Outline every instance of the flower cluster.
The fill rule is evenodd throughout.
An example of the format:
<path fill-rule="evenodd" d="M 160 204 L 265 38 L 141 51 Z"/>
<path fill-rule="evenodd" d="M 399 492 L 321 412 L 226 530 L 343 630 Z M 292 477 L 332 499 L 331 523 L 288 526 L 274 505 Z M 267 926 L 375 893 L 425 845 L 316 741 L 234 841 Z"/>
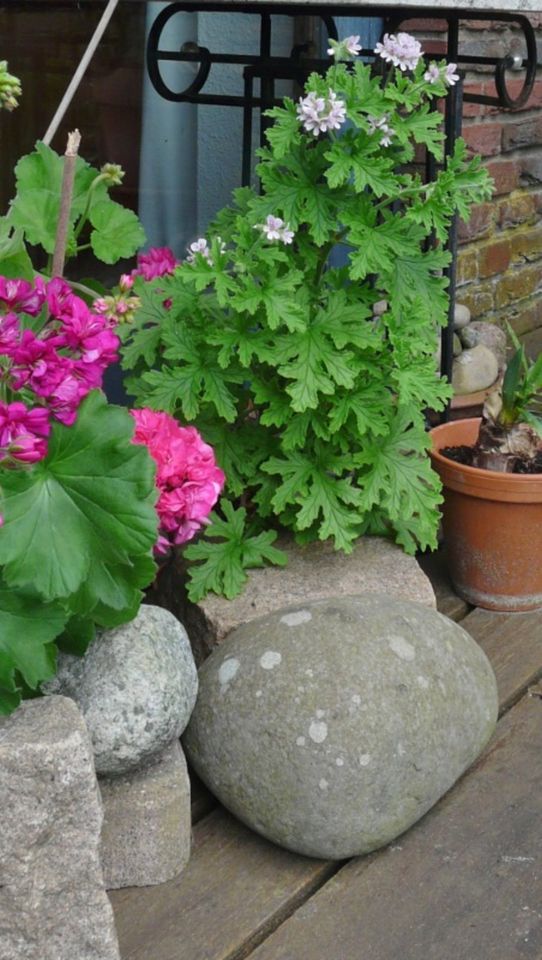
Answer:
<path fill-rule="evenodd" d="M 188 253 L 186 259 L 186 263 L 194 263 L 198 254 L 205 258 L 211 266 L 213 263 L 211 251 L 206 238 L 199 238 L 191 243 L 187 246 Z M 226 249 L 226 245 L 218 235 L 217 240 L 219 244 L 219 249 L 221 253 L 225 253 Z"/>
<path fill-rule="evenodd" d="M 105 368 L 117 359 L 119 341 L 108 319 L 91 311 L 81 299 L 73 294 L 68 284 L 59 277 L 46 283 L 39 278 L 32 284 L 24 280 L 11 280 L 0 276 L 0 353 L 2 357 L 2 382 L 5 400 L 0 407 L 0 461 L 3 466 L 36 462 L 46 455 L 46 439 L 50 430 L 50 416 L 68 426 L 74 423 L 80 403 L 90 390 L 101 387 Z M 43 323 L 38 331 L 29 328 L 24 316 L 37 318 L 43 311 Z"/>
<path fill-rule="evenodd" d="M 359 55 L 362 49 L 359 35 L 352 35 L 345 38 L 341 41 L 330 40 L 330 46 L 327 50 L 328 55 L 334 57 L 336 61 L 353 58 Z"/>
<path fill-rule="evenodd" d="M 432 85 L 442 79 L 449 85 L 452 86 L 460 79 L 458 74 L 455 72 L 457 69 L 457 64 L 453 63 L 447 64 L 441 76 L 441 68 L 435 63 L 433 62 L 429 64 L 427 71 L 424 74 L 424 80 Z"/>
<path fill-rule="evenodd" d="M 137 267 L 132 271 L 131 276 L 134 277 L 140 276 L 149 281 L 157 277 L 173 274 L 178 263 L 177 259 L 170 248 L 166 247 L 158 248 L 151 248 L 151 249 L 145 253 L 138 254 L 137 259 Z"/>
<path fill-rule="evenodd" d="M 225 481 L 224 473 L 216 464 L 212 447 L 205 443 L 195 427 L 180 427 L 176 420 L 168 414 L 147 409 L 131 411 L 136 423 L 133 442 L 146 445 L 157 465 L 156 484 L 161 494 L 156 507 L 160 523 L 160 534 L 155 549 L 157 553 L 165 553 L 171 546 L 182 544 L 191 539 L 205 523 L 221 492 Z"/>
<path fill-rule="evenodd" d="M 267 240 L 272 241 L 277 240 L 287 245 L 292 244 L 294 237 L 294 233 L 290 228 L 289 223 L 285 223 L 282 218 L 269 214 L 264 224 L 259 224 L 255 225 L 255 229 L 261 230 L 264 234 Z"/>
<path fill-rule="evenodd" d="M 20 97 L 22 92 L 20 82 L 17 77 L 11 75 L 8 71 L 8 62 L 4 60 L 0 62 L 0 107 L 10 111 L 14 110 L 18 105 L 17 97 Z"/>
<path fill-rule="evenodd" d="M 387 114 L 378 119 L 370 115 L 367 118 L 369 126 L 369 134 L 379 133 L 381 134 L 380 143 L 382 146 L 386 147 L 391 145 L 391 138 L 395 131 L 389 124 L 389 119 Z"/>
<path fill-rule="evenodd" d="M 312 91 L 304 98 L 300 98 L 297 108 L 297 116 L 305 130 L 315 136 L 339 128 L 346 120 L 346 106 L 333 90 L 329 89 L 327 97 L 322 97 Z"/>
<path fill-rule="evenodd" d="M 422 55 L 422 50 L 420 42 L 415 39 L 412 35 L 404 32 L 400 32 L 396 35 L 390 34 L 385 34 L 382 41 L 376 44 L 374 52 L 380 56 L 387 62 L 391 62 L 394 66 L 398 67 L 403 71 L 415 69 Z"/>

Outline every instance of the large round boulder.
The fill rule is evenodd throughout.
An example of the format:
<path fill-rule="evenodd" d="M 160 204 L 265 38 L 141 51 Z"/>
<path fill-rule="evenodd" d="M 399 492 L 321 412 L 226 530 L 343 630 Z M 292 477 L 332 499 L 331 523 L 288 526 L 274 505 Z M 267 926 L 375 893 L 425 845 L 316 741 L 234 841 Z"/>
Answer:
<path fill-rule="evenodd" d="M 92 740 L 97 774 L 115 775 L 127 772 L 147 763 L 182 733 L 187 724 L 197 696 L 197 673 L 188 637 L 181 623 L 168 611 L 152 605 L 142 605 L 134 620 L 116 629 L 99 633 L 83 658 L 60 654 L 57 676 L 45 686 L 46 692 L 66 695 L 76 701 L 85 719 Z"/>
<path fill-rule="evenodd" d="M 339 859 L 367 853 L 391 841 L 415 822 L 446 792 L 483 749 L 495 726 L 497 714 L 496 680 L 486 656 L 464 629 L 428 607 L 384 596 L 368 595 L 313 602 L 281 610 L 236 629 L 201 667 L 199 698 L 183 741 L 196 772 L 229 810 L 261 835 L 293 851 L 310 856 Z"/>

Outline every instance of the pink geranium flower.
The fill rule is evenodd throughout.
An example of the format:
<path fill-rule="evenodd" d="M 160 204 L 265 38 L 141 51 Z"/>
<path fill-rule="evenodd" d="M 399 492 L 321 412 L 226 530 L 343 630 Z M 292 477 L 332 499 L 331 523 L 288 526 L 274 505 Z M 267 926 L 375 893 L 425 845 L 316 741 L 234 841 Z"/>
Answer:
<path fill-rule="evenodd" d="M 205 443 L 195 427 L 181 427 L 174 418 L 165 413 L 143 409 L 131 411 L 136 423 L 133 441 L 146 445 L 157 466 L 156 482 L 160 493 L 157 507 L 160 523 L 160 536 L 155 547 L 157 553 L 166 552 L 171 546 L 181 544 L 191 539 L 205 523 L 219 496 L 225 481 L 224 472 L 217 466 L 212 447 Z"/>
<path fill-rule="evenodd" d="M 48 411 L 39 407 L 28 409 L 23 402 L 15 402 L 8 404 L 0 402 L 0 461 L 10 460 L 28 464 L 34 463 L 44 458 L 47 452 L 47 446 L 46 439 L 50 432 L 50 427 Z"/>
<path fill-rule="evenodd" d="M 45 286 L 41 278 L 36 278 L 34 285 L 23 279 L 12 279 L 0 276 L 0 309 L 3 304 L 12 310 L 21 311 L 33 316 L 37 315 L 41 310 L 46 298 Z"/>
<path fill-rule="evenodd" d="M 178 262 L 170 248 L 164 247 L 160 248 L 152 248 L 145 253 L 138 254 L 137 259 L 137 268 L 132 271 L 132 276 L 141 276 L 148 281 L 161 276 L 173 273 Z M 126 284 L 124 280 L 124 287 L 126 290 Z"/>

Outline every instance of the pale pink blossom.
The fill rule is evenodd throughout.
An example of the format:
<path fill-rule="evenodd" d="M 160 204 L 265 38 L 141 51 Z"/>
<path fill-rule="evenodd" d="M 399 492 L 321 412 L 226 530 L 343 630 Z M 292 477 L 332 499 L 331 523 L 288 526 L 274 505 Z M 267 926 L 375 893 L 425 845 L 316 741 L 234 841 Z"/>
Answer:
<path fill-rule="evenodd" d="M 369 125 L 369 132 L 371 135 L 377 133 L 381 134 L 380 144 L 385 147 L 391 145 L 392 141 L 391 138 L 395 132 L 388 122 L 388 115 L 385 114 L 382 118 L 376 118 L 368 114 L 367 120 Z"/>
<path fill-rule="evenodd" d="M 213 448 L 205 443 L 195 427 L 181 427 L 174 418 L 165 413 L 143 409 L 131 411 L 136 423 L 133 441 L 146 445 L 157 466 L 156 483 L 160 493 L 157 508 L 160 524 L 160 535 L 155 548 L 156 553 L 164 553 L 172 546 L 186 542 L 194 536 L 205 523 L 219 496 L 225 481 L 224 473 L 216 464 Z"/>
<path fill-rule="evenodd" d="M 440 80 L 440 67 L 435 63 L 433 62 L 429 64 L 427 71 L 424 74 L 424 80 L 429 83 L 434 84 Z"/>
<path fill-rule="evenodd" d="M 272 241 L 277 240 L 287 245 L 292 244 L 294 237 L 294 233 L 290 228 L 289 223 L 285 223 L 282 218 L 269 214 L 264 224 L 256 224 L 255 229 L 261 230 L 264 234 L 267 240 Z"/>
<path fill-rule="evenodd" d="M 358 56 L 362 49 L 360 42 L 360 35 L 352 35 L 340 41 L 330 40 L 330 46 L 327 50 L 328 56 L 334 56 L 336 60 L 346 59 L 345 54 L 351 57 L 355 57 Z"/>
<path fill-rule="evenodd" d="M 449 85 L 452 86 L 459 81 L 460 77 L 458 73 L 456 73 L 457 69 L 457 64 L 453 63 L 448 63 L 445 69 L 444 81 Z"/>
<path fill-rule="evenodd" d="M 422 55 L 422 50 L 420 42 L 415 39 L 412 35 L 404 32 L 400 32 L 396 35 L 390 34 L 385 34 L 382 41 L 376 44 L 374 52 L 387 62 L 391 62 L 394 66 L 398 67 L 403 71 L 415 69 Z"/>
<path fill-rule="evenodd" d="M 312 91 L 304 98 L 300 98 L 297 108 L 297 116 L 305 130 L 315 136 L 339 128 L 346 121 L 346 106 L 344 101 L 340 100 L 332 89 L 329 89 L 327 97 L 322 97 Z"/>

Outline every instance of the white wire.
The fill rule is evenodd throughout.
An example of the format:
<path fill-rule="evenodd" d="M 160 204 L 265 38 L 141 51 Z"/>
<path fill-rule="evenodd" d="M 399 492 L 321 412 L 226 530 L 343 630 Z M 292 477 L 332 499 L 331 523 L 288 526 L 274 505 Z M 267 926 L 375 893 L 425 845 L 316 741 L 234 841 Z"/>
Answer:
<path fill-rule="evenodd" d="M 107 27 L 120 0 L 110 0 L 99 22 L 88 46 L 71 80 L 43 138 L 44 144 L 49 145 L 65 115 L 67 110 Z"/>

